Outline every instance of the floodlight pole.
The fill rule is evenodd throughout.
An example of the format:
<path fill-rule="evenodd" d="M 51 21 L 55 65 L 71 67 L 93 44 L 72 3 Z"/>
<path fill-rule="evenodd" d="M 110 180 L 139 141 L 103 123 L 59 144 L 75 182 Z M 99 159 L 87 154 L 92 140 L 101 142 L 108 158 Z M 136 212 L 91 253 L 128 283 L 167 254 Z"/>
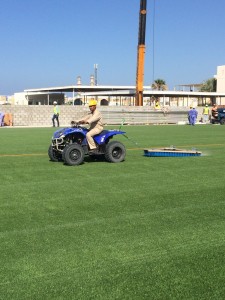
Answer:
<path fill-rule="evenodd" d="M 95 86 L 97 86 L 97 76 L 98 64 L 94 64 L 94 69 L 95 73 L 94 78 L 95 76 Z"/>

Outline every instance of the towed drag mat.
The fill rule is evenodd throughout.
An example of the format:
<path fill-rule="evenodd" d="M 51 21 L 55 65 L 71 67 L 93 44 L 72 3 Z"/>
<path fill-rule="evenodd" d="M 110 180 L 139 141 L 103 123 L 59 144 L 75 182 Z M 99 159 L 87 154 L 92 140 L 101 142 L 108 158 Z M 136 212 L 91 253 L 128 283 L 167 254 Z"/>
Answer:
<path fill-rule="evenodd" d="M 176 148 L 172 146 L 172 147 L 167 148 L 151 149 L 144 149 L 144 156 L 149 157 L 179 157 L 196 156 L 201 156 L 202 154 L 202 152 L 200 152 L 195 149 L 190 150 L 180 149 Z"/>

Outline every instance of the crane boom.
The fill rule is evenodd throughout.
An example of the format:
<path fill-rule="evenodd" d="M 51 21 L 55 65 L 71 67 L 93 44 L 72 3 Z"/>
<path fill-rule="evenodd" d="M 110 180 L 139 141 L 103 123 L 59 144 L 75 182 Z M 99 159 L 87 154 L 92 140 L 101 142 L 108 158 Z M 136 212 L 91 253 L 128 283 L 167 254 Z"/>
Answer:
<path fill-rule="evenodd" d="M 145 50 L 145 41 L 146 21 L 146 14 L 147 0 L 140 0 L 140 4 L 139 23 L 139 30 L 138 41 L 137 58 L 137 62 L 136 83 L 136 98 L 135 105 L 138 106 L 143 106 L 143 90 L 144 74 L 144 70 Z"/>

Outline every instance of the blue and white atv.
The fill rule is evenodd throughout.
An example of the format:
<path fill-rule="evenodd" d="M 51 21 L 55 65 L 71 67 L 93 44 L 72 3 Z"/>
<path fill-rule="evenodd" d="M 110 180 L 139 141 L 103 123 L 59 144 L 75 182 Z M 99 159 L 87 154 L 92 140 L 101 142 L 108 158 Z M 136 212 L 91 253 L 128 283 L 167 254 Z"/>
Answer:
<path fill-rule="evenodd" d="M 87 144 L 86 136 L 88 129 L 79 125 L 75 123 L 71 123 L 72 127 L 60 129 L 55 132 L 52 138 L 52 142 L 48 150 L 48 154 L 51 161 L 64 161 L 65 164 L 72 166 L 81 164 L 84 160 L 85 155 L 93 156 L 94 155 L 89 153 L 88 142 Z M 100 156 L 105 156 L 106 161 L 114 163 L 120 162 L 124 160 L 126 155 L 126 151 L 125 147 L 121 142 L 117 141 L 109 141 L 116 135 L 121 134 L 125 134 L 125 132 L 118 130 L 104 130 L 99 134 L 93 137 L 97 146 L 97 150 L 94 154 L 95 157 Z"/>

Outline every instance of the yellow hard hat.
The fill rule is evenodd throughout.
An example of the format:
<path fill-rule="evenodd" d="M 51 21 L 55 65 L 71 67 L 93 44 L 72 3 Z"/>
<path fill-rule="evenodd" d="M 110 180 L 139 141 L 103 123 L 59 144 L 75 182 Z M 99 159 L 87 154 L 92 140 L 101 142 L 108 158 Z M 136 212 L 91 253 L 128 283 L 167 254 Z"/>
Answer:
<path fill-rule="evenodd" d="M 93 99 L 92 98 L 89 102 L 89 107 L 92 106 L 96 106 L 97 105 L 97 101 Z"/>

